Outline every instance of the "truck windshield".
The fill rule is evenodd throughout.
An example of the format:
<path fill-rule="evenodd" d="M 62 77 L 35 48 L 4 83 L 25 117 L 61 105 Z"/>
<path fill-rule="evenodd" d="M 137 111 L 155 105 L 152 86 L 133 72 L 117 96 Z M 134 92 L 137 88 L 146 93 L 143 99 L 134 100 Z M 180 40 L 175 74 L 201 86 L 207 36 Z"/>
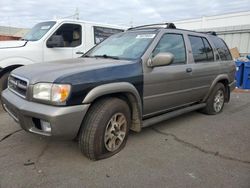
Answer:
<path fill-rule="evenodd" d="M 135 31 L 137 32 L 128 32 L 116 34 L 112 36 L 105 40 L 101 43 L 85 54 L 85 57 L 99 57 L 108 58 L 125 59 L 131 60 L 140 58 L 143 54 L 148 46 L 156 35 L 156 32 L 149 31 L 145 32 L 146 31 L 139 31 L 141 32 Z"/>
<path fill-rule="evenodd" d="M 54 21 L 50 21 L 48 22 L 44 22 L 36 24 L 22 39 L 24 40 L 31 41 L 36 41 L 40 39 L 54 26 L 56 22 Z"/>

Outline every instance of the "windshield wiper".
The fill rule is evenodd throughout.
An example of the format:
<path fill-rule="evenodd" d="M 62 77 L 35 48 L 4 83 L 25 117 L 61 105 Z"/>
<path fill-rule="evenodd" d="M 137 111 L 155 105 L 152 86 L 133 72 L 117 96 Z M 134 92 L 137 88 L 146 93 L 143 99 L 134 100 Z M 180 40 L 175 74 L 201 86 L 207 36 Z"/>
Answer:
<path fill-rule="evenodd" d="M 113 59 L 119 60 L 119 57 L 115 56 L 110 56 L 106 54 L 102 54 L 104 55 L 94 55 L 94 57 L 108 58 Z"/>
<path fill-rule="evenodd" d="M 29 41 L 26 39 L 22 38 L 19 40 L 24 41 Z"/>
<path fill-rule="evenodd" d="M 88 55 L 84 54 L 86 55 L 82 55 L 81 57 L 88 57 L 86 58 L 91 57 L 93 57 Z"/>

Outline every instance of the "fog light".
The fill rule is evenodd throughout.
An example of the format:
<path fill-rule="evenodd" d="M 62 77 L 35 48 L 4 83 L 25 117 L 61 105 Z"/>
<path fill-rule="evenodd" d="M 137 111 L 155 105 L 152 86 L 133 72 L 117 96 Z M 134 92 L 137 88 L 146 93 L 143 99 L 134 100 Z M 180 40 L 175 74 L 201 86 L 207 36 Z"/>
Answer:
<path fill-rule="evenodd" d="M 51 127 L 50 123 L 46 121 L 40 120 L 41 125 L 41 129 L 45 132 L 46 132 L 50 133 L 51 131 Z"/>

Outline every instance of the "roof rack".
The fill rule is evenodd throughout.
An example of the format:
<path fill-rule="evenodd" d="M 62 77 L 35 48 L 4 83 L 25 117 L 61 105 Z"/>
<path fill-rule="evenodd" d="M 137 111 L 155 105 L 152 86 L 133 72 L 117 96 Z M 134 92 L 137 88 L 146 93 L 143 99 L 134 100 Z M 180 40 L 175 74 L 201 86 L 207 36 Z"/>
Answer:
<path fill-rule="evenodd" d="M 133 27 L 129 28 L 128 30 L 140 29 L 149 28 L 163 28 L 172 29 L 176 29 L 176 25 L 175 27 L 174 23 L 160 23 L 156 24 L 142 25 L 141 26 Z"/>
<path fill-rule="evenodd" d="M 199 33 L 209 34 L 215 36 L 217 36 L 217 33 L 214 31 L 204 31 L 206 32 L 201 32 Z M 198 30 L 198 32 L 199 32 L 199 31 Z"/>

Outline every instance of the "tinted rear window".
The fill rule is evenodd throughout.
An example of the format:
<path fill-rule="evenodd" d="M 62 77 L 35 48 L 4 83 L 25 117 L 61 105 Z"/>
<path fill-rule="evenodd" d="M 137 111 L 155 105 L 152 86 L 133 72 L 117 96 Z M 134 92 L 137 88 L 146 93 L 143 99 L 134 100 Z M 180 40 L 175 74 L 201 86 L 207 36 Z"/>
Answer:
<path fill-rule="evenodd" d="M 195 36 L 189 36 L 189 39 L 191 44 L 193 55 L 194 61 L 197 62 L 203 62 L 214 61 L 214 58 L 212 49 L 206 38 Z"/>
<path fill-rule="evenodd" d="M 211 46 L 206 38 L 202 38 L 205 46 L 205 49 L 208 61 L 214 61 L 214 56 L 213 51 Z"/>
<path fill-rule="evenodd" d="M 221 60 L 232 60 L 231 54 L 226 44 L 225 43 L 221 38 L 217 37 L 211 36 L 211 38 L 215 46 L 215 47 L 219 54 Z"/>

